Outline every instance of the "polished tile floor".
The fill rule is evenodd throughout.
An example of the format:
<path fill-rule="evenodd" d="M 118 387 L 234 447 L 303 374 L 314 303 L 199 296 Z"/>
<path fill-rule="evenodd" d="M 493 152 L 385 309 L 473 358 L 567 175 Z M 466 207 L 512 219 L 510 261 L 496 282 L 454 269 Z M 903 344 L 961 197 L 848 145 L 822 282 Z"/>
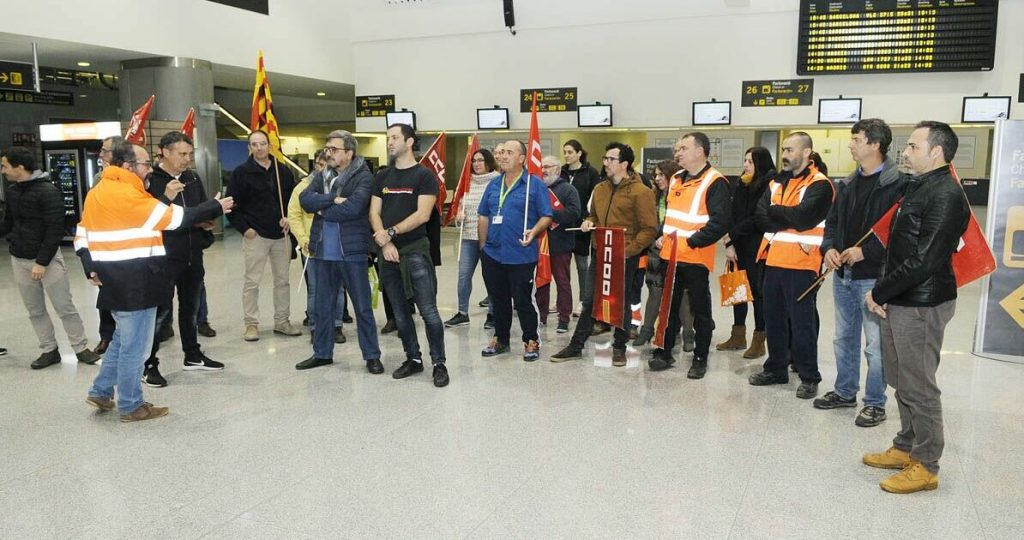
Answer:
<path fill-rule="evenodd" d="M 11 351 L 0 362 L 0 538 L 582 538 L 897 538 L 1024 538 L 1024 366 L 977 358 L 970 354 L 980 286 L 965 288 L 946 338 L 939 378 L 943 391 L 947 441 L 939 490 L 910 496 L 889 495 L 877 487 L 887 473 L 860 465 L 862 452 L 886 449 L 899 423 L 894 402 L 888 407 L 889 420 L 873 430 L 853 426 L 856 410 L 819 411 L 794 396 L 795 385 L 754 389 L 745 378 L 759 366 L 735 353 L 712 353 L 709 375 L 702 381 L 686 380 L 684 366 L 657 374 L 644 369 L 645 351 L 631 351 L 628 368 L 611 368 L 607 337 L 593 339 L 582 361 L 554 365 L 545 360 L 569 339 L 546 328 L 542 361 L 527 365 L 519 352 L 484 361 L 478 354 L 484 343 L 481 278 L 477 277 L 469 327 L 445 331 L 452 385 L 434 389 L 427 374 L 400 381 L 364 372 L 351 326 L 332 366 L 298 373 L 292 365 L 311 354 L 307 338 L 283 338 L 270 334 L 270 294 L 262 294 L 263 331 L 259 343 L 243 343 L 240 305 L 242 263 L 239 236 L 231 234 L 207 252 L 207 280 L 215 338 L 200 338 L 206 354 L 229 365 L 223 373 L 182 372 L 177 337 L 161 353 L 169 388 L 145 390 L 147 400 L 172 408 L 169 417 L 150 422 L 121 425 L 114 414 L 100 414 L 82 402 L 97 367 L 77 365 L 62 334 L 62 365 L 34 372 L 27 365 L 40 353 L 4 257 L 0 259 L 1 344 Z M 830 282 L 820 297 L 822 393 L 831 388 L 835 373 L 831 352 L 833 318 Z M 446 235 L 439 299 L 443 318 L 452 315 L 456 304 L 455 235 Z M 80 277 L 78 260 L 65 248 L 73 273 L 73 291 L 94 343 L 97 320 L 92 289 Z M 398 338 L 383 336 L 384 362 L 389 374 L 403 358 Z M 732 313 L 716 307 L 714 344 L 727 338 Z M 292 320 L 301 321 L 305 294 L 292 296 Z M 292 265 L 293 288 L 301 268 Z"/>

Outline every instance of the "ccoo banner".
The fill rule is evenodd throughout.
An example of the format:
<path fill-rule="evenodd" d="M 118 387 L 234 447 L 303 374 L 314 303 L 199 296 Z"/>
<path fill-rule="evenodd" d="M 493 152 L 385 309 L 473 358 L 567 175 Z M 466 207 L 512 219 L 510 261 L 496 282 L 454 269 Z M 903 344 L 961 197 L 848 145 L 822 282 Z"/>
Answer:
<path fill-rule="evenodd" d="M 593 311 L 594 318 L 615 327 L 624 329 L 626 322 L 624 316 L 626 303 L 625 284 L 625 229 L 597 227 L 594 234 L 596 256 L 594 262 L 596 269 L 594 292 Z"/>
<path fill-rule="evenodd" d="M 993 145 L 993 166 L 990 185 L 986 235 L 989 239 L 996 259 L 996 269 L 987 279 L 983 287 L 975 340 L 974 353 L 986 357 L 1024 363 L 1024 340 L 1020 339 L 1024 332 L 1024 120 L 1003 120 L 996 123 Z"/>

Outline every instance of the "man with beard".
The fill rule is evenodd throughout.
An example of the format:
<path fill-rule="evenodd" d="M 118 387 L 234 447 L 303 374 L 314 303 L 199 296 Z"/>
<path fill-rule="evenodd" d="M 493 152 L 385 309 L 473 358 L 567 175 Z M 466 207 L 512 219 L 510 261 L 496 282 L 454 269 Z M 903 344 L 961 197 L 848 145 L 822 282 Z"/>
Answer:
<path fill-rule="evenodd" d="M 797 131 L 785 138 L 782 147 L 783 171 L 770 183 L 755 212 L 755 222 L 765 233 L 759 249 L 758 260 L 765 260 L 764 289 L 766 332 L 769 354 L 762 371 L 749 376 L 749 384 L 757 386 L 788 383 L 788 360 L 790 356 L 801 380 L 795 396 L 801 399 L 815 398 L 821 377 L 818 367 L 817 344 L 819 321 L 816 309 L 816 290 L 810 292 L 801 302 L 796 299 L 818 278 L 823 256 L 821 250 L 826 219 L 834 198 L 834 188 L 828 177 L 821 173 L 810 159 L 814 143 L 808 133 Z"/>
<path fill-rule="evenodd" d="M 388 156 L 391 164 L 377 179 L 370 205 L 369 217 L 374 240 L 380 249 L 380 280 L 391 304 L 398 332 L 407 358 L 393 374 L 393 378 L 402 379 L 424 371 L 421 352 L 408 300 L 412 297 L 425 324 L 433 367 L 433 382 L 436 387 L 444 387 L 450 382 L 445 363 L 444 326 L 436 305 L 437 283 L 426 227 L 439 192 L 436 180 L 432 173 L 417 162 L 412 150 L 417 140 L 413 127 L 403 124 L 392 124 L 387 131 Z"/>
<path fill-rule="evenodd" d="M 543 181 L 558 200 L 561 205 L 552 207 L 552 219 L 556 226 L 547 232 L 551 273 L 553 281 L 557 287 L 556 308 L 558 318 L 557 333 L 567 333 L 573 307 L 572 298 L 570 265 L 576 242 L 576 233 L 565 230 L 573 227 L 579 222 L 581 211 L 578 191 L 561 175 L 561 167 L 558 159 L 553 156 L 545 156 L 542 161 Z M 550 283 L 536 289 L 536 299 L 539 311 L 540 323 L 546 326 L 550 305 L 550 293 L 552 285 Z"/>

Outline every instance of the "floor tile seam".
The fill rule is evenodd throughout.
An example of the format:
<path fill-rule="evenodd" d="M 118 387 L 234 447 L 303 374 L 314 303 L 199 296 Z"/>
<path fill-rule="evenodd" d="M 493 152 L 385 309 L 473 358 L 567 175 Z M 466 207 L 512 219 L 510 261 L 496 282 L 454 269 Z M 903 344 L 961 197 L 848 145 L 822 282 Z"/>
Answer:
<path fill-rule="evenodd" d="M 775 398 L 773 402 L 771 411 L 760 435 L 760 439 L 757 450 L 751 462 L 751 468 L 756 464 L 767 443 L 767 436 L 769 429 L 770 421 L 776 411 L 779 407 L 780 401 L 784 398 L 780 395 Z M 734 534 L 743 505 L 748 495 L 752 481 L 752 474 L 748 474 L 745 482 L 737 505 L 732 524 L 730 525 L 727 538 L 735 538 Z"/>
<path fill-rule="evenodd" d="M 983 534 L 987 537 L 991 537 L 989 532 L 986 529 L 986 522 L 982 520 L 981 515 L 975 495 L 972 483 L 969 481 L 966 468 L 959 452 L 956 451 L 955 448 L 950 448 L 950 453 L 952 453 L 956 462 L 960 469 L 967 492 L 970 498 L 975 516 Z"/>
<path fill-rule="evenodd" d="M 256 523 L 260 525 L 274 529 L 281 533 L 288 533 L 301 532 L 304 536 L 308 534 L 306 531 L 297 531 L 291 530 L 269 523 L 256 519 L 244 518 L 241 516 L 252 508 L 249 508 L 230 517 L 213 528 L 197 537 L 197 540 L 208 538 L 212 535 L 225 528 L 232 523 L 240 519 L 242 519 Z"/>

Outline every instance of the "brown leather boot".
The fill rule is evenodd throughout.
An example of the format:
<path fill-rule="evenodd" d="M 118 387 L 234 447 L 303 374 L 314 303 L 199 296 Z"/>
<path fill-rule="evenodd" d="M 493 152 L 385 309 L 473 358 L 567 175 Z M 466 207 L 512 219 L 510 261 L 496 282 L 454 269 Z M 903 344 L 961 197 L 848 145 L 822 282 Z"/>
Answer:
<path fill-rule="evenodd" d="M 750 347 L 744 352 L 743 357 L 747 359 L 755 359 L 764 356 L 766 353 L 765 343 L 766 335 L 764 331 L 758 331 L 754 330 Z"/>
<path fill-rule="evenodd" d="M 738 350 L 746 348 L 747 344 L 745 336 L 745 325 L 734 325 L 729 339 L 717 345 L 716 349 L 721 351 Z"/>

